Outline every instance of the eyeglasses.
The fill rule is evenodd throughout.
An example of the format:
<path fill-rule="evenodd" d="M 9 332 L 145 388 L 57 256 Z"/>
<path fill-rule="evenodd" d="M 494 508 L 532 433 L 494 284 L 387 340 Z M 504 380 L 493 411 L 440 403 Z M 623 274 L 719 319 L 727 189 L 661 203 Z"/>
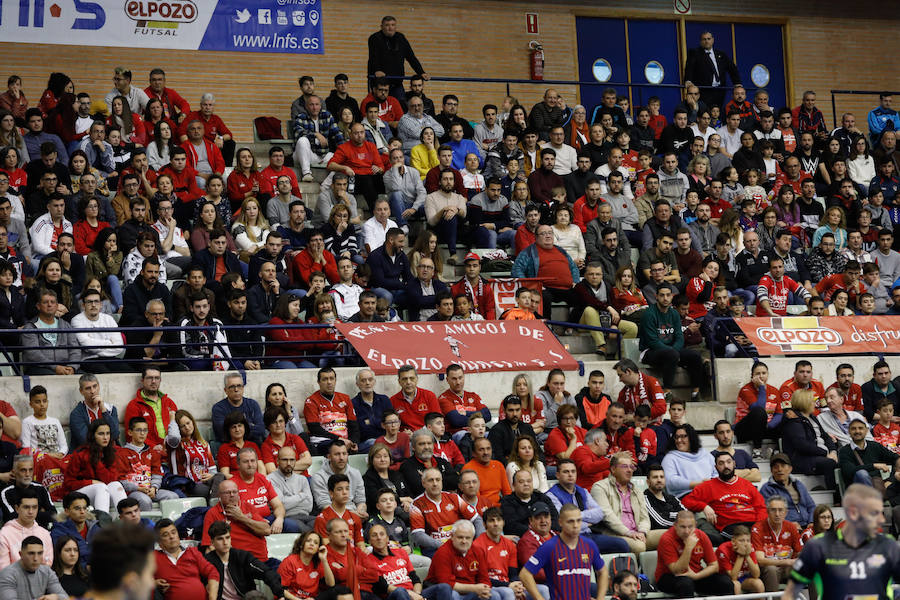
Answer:
<path fill-rule="evenodd" d="M 233 390 L 245 388 L 243 384 L 233 384 L 225 387 L 227 388 L 225 389 Z"/>
<path fill-rule="evenodd" d="M 682 439 L 688 439 L 688 435 L 684 434 L 677 434 L 673 436 L 675 440 Z"/>

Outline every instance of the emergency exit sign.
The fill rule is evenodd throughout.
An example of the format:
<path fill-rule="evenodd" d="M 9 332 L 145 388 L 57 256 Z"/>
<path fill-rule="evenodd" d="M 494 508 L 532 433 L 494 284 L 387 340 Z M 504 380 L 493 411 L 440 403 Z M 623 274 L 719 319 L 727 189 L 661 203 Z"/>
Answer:
<path fill-rule="evenodd" d="M 526 13 L 526 33 L 531 34 L 539 34 L 538 13 Z"/>

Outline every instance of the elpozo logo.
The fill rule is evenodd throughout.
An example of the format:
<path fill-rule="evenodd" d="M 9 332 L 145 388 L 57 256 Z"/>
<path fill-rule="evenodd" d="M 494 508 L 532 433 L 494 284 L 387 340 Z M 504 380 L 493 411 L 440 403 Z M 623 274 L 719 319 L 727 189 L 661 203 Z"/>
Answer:
<path fill-rule="evenodd" d="M 761 341 L 779 347 L 782 352 L 827 352 L 833 347 L 838 347 L 842 345 L 843 341 L 840 333 L 830 328 L 821 326 L 817 317 L 785 317 L 783 318 L 771 318 L 771 326 L 757 328 L 756 334 Z"/>
<path fill-rule="evenodd" d="M 124 9 L 127 16 L 136 23 L 134 34 L 145 35 L 176 36 L 179 24 L 184 23 L 191 23 L 197 19 L 199 10 L 194 0 L 125 0 Z"/>

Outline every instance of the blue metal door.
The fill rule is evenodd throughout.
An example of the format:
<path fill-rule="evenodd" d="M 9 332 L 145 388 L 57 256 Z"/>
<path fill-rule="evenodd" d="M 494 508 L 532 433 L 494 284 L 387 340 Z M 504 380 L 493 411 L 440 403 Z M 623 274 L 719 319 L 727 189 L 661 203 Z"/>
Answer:
<path fill-rule="evenodd" d="M 736 63 L 744 84 L 748 89 L 763 88 L 769 93 L 769 105 L 777 111 L 781 107 L 786 106 L 786 83 L 784 61 L 782 25 L 734 24 L 734 30 L 736 57 Z M 748 91 L 748 98 L 752 101 L 754 91 Z"/>
<path fill-rule="evenodd" d="M 681 66 L 679 62 L 677 21 L 628 20 L 628 26 L 632 91 L 632 107 L 645 106 L 650 96 L 658 96 L 661 101 L 661 111 L 670 121 L 672 112 L 681 99 L 680 89 L 674 87 L 655 87 L 660 84 L 680 85 L 681 81 Z"/>
<path fill-rule="evenodd" d="M 576 17 L 576 28 L 578 50 L 579 80 L 583 82 L 593 82 L 594 85 L 580 85 L 581 104 L 585 106 L 589 120 L 595 107 L 601 104 L 602 90 L 613 83 L 628 84 L 628 75 L 625 30 L 625 20 L 619 19 L 584 17 Z M 627 87 L 623 85 L 611 85 L 616 89 L 618 94 L 627 95 Z"/>

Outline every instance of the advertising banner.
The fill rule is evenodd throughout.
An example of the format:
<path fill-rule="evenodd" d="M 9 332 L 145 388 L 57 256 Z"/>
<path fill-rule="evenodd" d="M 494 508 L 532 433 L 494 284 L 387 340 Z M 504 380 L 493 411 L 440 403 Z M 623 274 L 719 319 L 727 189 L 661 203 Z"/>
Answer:
<path fill-rule="evenodd" d="M 317 54 L 324 54 L 321 0 L 0 0 L 0 40 L 11 42 L 140 48 Z"/>
<path fill-rule="evenodd" d="M 801 316 L 793 317 L 751 317 L 736 319 L 737 324 L 756 347 L 760 355 L 777 355 L 827 353 L 838 354 L 858 354 L 895 352 L 900 346 L 900 316 L 880 316 L 824 317 Z"/>
<path fill-rule="evenodd" d="M 398 323 L 335 323 L 336 327 L 377 375 L 396 374 L 398 368 L 405 364 L 414 365 L 419 373 L 441 373 L 452 363 L 460 364 L 468 372 L 479 372 L 525 370 L 544 370 L 556 367 L 566 370 L 577 370 L 578 364 L 542 321 L 465 321 Z"/>

